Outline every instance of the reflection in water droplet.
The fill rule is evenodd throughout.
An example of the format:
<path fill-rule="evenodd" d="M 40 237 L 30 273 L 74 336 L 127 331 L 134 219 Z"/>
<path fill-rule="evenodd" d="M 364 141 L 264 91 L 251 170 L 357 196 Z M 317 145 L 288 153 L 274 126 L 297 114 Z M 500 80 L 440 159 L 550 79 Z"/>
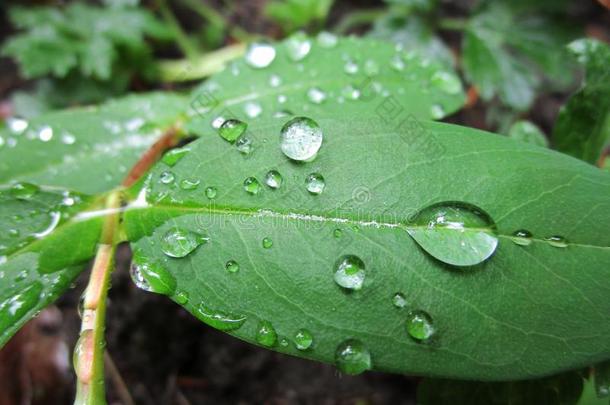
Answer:
<path fill-rule="evenodd" d="M 562 236 L 555 235 L 549 237 L 545 239 L 551 246 L 559 248 L 566 248 L 568 245 L 568 241 Z"/>
<path fill-rule="evenodd" d="M 366 274 L 365 271 L 365 266 L 363 262 L 359 257 L 352 255 L 347 255 L 340 258 L 335 265 L 334 279 L 337 284 L 342 287 L 351 290 L 358 290 L 362 288 Z"/>
<path fill-rule="evenodd" d="M 312 88 L 307 91 L 307 97 L 310 102 L 314 104 L 322 104 L 326 99 L 326 93 L 319 88 L 315 87 Z"/>
<path fill-rule="evenodd" d="M 238 272 L 240 268 L 239 264 L 236 261 L 232 260 L 228 260 L 225 265 L 225 269 L 230 273 L 236 273 Z"/>
<path fill-rule="evenodd" d="M 392 302 L 395 307 L 398 308 L 404 308 L 406 305 L 407 304 L 405 296 L 401 293 L 396 293 L 392 298 Z"/>
<path fill-rule="evenodd" d="M 254 195 L 258 194 L 261 190 L 261 186 L 259 182 L 256 178 L 252 177 L 247 177 L 249 178 L 246 178 L 243 184 L 244 190 L 250 194 Z"/>
<path fill-rule="evenodd" d="M 181 258 L 186 256 L 200 246 L 208 241 L 208 238 L 201 234 L 181 228 L 175 227 L 168 230 L 164 235 L 161 241 L 161 249 L 166 255 L 175 258 Z"/>
<path fill-rule="evenodd" d="M 195 315 L 200 319 L 215 328 L 224 331 L 231 331 L 240 328 L 246 320 L 245 316 L 231 314 L 220 311 L 213 310 L 202 303 L 197 308 Z"/>
<path fill-rule="evenodd" d="M 338 42 L 338 37 L 335 35 L 329 32 L 325 31 L 321 31 L 317 36 L 317 42 L 321 47 L 326 48 L 331 48 L 335 47 Z"/>
<path fill-rule="evenodd" d="M 295 117 L 289 121 L 282 127 L 280 137 L 280 146 L 282 151 L 288 158 L 299 161 L 309 160 L 315 157 L 321 147 L 323 139 L 323 134 L 321 129 L 315 121 L 306 117 Z"/>
<path fill-rule="evenodd" d="M 205 194 L 208 199 L 213 199 L 216 197 L 217 193 L 217 189 L 214 187 L 207 187 L 205 191 Z"/>
<path fill-rule="evenodd" d="M 281 175 L 278 171 L 274 170 L 271 170 L 266 174 L 265 179 L 265 184 L 269 187 L 273 189 L 278 189 L 282 186 L 283 179 Z"/>
<path fill-rule="evenodd" d="M 254 68 L 259 69 L 266 68 L 272 63 L 275 58 L 276 54 L 276 50 L 271 44 L 260 42 L 256 43 L 256 42 L 249 45 L 245 55 L 245 60 L 248 65 Z"/>
<path fill-rule="evenodd" d="M 318 195 L 322 193 L 325 187 L 325 181 L 322 175 L 315 173 L 311 173 L 306 178 L 306 188 L 311 194 Z"/>
<path fill-rule="evenodd" d="M 246 123 L 235 119 L 228 119 L 220 125 L 219 132 L 220 136 L 226 140 L 231 143 L 235 142 L 246 130 L 248 126 Z"/>
<path fill-rule="evenodd" d="M 419 211 L 409 223 L 407 231 L 420 246 L 428 253 L 437 259 L 451 265 L 460 266 L 472 266 L 480 263 L 487 259 L 495 252 L 498 242 L 495 224 L 489 215 L 475 206 L 461 202 L 444 202 L 429 206 Z"/>
<path fill-rule="evenodd" d="M 260 344 L 267 347 L 272 347 L 276 345 L 277 341 L 277 334 L 274 328 L 270 322 L 262 320 L 259 324 L 257 330 L 255 340 Z"/>
<path fill-rule="evenodd" d="M 175 177 L 173 173 L 169 171 L 163 171 L 160 175 L 159 181 L 163 184 L 170 184 L 174 182 L 175 181 Z"/>
<path fill-rule="evenodd" d="M 311 41 L 304 32 L 297 32 L 288 38 L 285 42 L 285 44 L 289 58 L 293 61 L 300 61 L 304 59 L 309 53 L 311 49 Z"/>
<path fill-rule="evenodd" d="M 305 350 L 309 349 L 312 345 L 313 341 L 313 335 L 306 329 L 299 329 L 296 333 L 294 337 L 295 347 L 299 350 Z"/>
<path fill-rule="evenodd" d="M 406 327 L 408 333 L 411 337 L 417 341 L 425 341 L 429 339 L 434 335 L 435 331 L 432 321 L 431 317 L 425 312 L 420 310 L 410 311 L 407 316 Z"/>
<path fill-rule="evenodd" d="M 171 167 L 172 167 L 177 163 L 190 151 L 190 147 L 184 147 L 172 149 L 165 153 L 162 159 L 162 162 Z"/>
<path fill-rule="evenodd" d="M 511 238 L 515 244 L 523 246 L 529 246 L 532 242 L 532 235 L 529 231 L 525 230 L 519 230 L 514 232 Z"/>
<path fill-rule="evenodd" d="M 273 242 L 269 237 L 265 237 L 262 241 L 262 244 L 263 248 L 268 249 L 272 247 L 273 246 Z"/>
<path fill-rule="evenodd" d="M 444 71 L 436 71 L 432 76 L 430 80 L 430 84 L 435 87 L 448 94 L 454 95 L 459 93 L 462 89 L 462 85 L 460 79 L 455 75 L 451 73 Z"/>
<path fill-rule="evenodd" d="M 196 189 L 199 185 L 200 181 L 196 179 L 183 179 L 180 183 L 180 188 L 184 190 L 192 190 Z"/>
<path fill-rule="evenodd" d="M 354 339 L 348 339 L 340 344 L 337 348 L 335 354 L 335 360 L 337 368 L 344 373 L 351 375 L 359 374 L 371 368 L 371 356 L 369 351 L 361 341 Z"/>

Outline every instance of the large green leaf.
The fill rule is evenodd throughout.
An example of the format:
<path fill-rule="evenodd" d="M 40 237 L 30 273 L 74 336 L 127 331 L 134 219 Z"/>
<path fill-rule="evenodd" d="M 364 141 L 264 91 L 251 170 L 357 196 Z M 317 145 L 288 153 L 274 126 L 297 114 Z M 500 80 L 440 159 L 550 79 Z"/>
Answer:
<path fill-rule="evenodd" d="M 554 129 L 554 139 L 558 150 L 594 164 L 598 162 L 606 146 L 610 146 L 610 71 L 607 67 L 610 63 L 610 47 L 602 42 L 590 39 L 584 39 L 573 42 L 570 47 L 586 70 L 586 77 L 582 87 L 568 102 L 561 110 Z"/>
<path fill-rule="evenodd" d="M 12 181 L 27 181 L 48 186 L 57 186 L 88 194 L 103 192 L 116 187 L 139 158 L 161 135 L 163 131 L 176 122 L 185 111 L 188 105 L 187 99 L 177 95 L 156 93 L 141 96 L 131 96 L 109 102 L 99 107 L 82 108 L 49 113 L 28 121 L 12 120 L 6 129 L 0 131 L 0 184 Z"/>
<path fill-rule="evenodd" d="M 367 352 L 375 370 L 485 380 L 529 378 L 597 362 L 610 358 L 609 284 L 602 282 L 610 272 L 610 175 L 556 152 L 468 128 L 411 120 L 403 127 L 373 119 L 360 120 L 337 112 L 335 118 L 318 119 L 325 138 L 314 162 L 293 162 L 285 157 L 279 146 L 280 130 L 289 118 L 250 120 L 253 151 L 244 155 L 211 130 L 189 146 L 191 150 L 171 166 L 161 162 L 152 172 L 146 187 L 147 206 L 141 200 L 124 218 L 127 234 L 136 252 L 135 279 L 143 288 L 167 294 L 200 319 L 237 337 L 285 353 L 332 363 L 339 350 L 341 369 L 354 373 L 368 367 Z M 406 231 L 424 231 L 417 221 L 430 213 L 414 216 L 420 209 L 444 202 L 449 202 L 448 216 L 460 215 L 472 207 L 463 234 L 457 226 L 431 230 L 439 245 L 428 254 Z M 497 251 L 479 265 L 463 267 L 473 256 L 463 257 L 463 245 L 488 253 L 496 237 Z M 312 172 L 323 175 L 326 188 L 318 195 L 307 191 L 306 182 Z M 278 171 L 283 180 L 277 189 L 264 185 L 269 171 Z M 304 351 L 308 339 L 302 328 L 313 335 L 313 344 Z"/>

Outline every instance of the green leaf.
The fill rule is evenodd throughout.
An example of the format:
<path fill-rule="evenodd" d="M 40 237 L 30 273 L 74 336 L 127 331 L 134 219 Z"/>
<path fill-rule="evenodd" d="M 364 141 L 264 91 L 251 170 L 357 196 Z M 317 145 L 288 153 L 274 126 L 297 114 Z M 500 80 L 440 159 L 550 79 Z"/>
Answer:
<path fill-rule="evenodd" d="M 602 42 L 591 39 L 581 39 L 570 44 L 570 48 L 584 67 L 586 72 L 586 77 L 581 89 L 573 95 L 565 106 L 561 109 L 553 131 L 554 139 L 557 149 L 563 152 L 591 163 L 596 164 L 602 156 L 604 148 L 610 146 L 610 76 L 608 68 L 610 61 L 610 47 Z"/>
<path fill-rule="evenodd" d="M 84 108 L 48 113 L 28 121 L 16 120 L 6 129 L 0 130 L 0 184 L 12 181 L 26 181 L 38 184 L 61 187 L 87 194 L 94 194 L 109 190 L 119 185 L 129 169 L 138 161 L 142 154 L 161 136 L 163 131 L 173 125 L 188 107 L 188 101 L 179 95 L 152 93 L 147 95 L 126 97 L 97 107 Z"/>
<path fill-rule="evenodd" d="M 212 125 L 218 126 L 222 121 L 230 118 L 242 120 L 280 115 L 312 115 L 318 117 L 331 117 L 340 112 L 354 116 L 367 116 L 377 120 L 388 121 L 397 126 L 402 124 L 407 115 L 439 119 L 458 110 L 466 102 L 460 81 L 454 72 L 433 62 L 423 60 L 414 53 L 396 52 L 393 44 L 369 39 L 349 38 L 338 38 L 324 32 L 316 39 L 310 39 L 298 34 L 274 46 L 264 43 L 251 45 L 244 58 L 235 62 L 231 67 L 216 75 L 193 92 L 192 113 L 195 117 L 187 126 L 189 130 L 197 134 L 208 132 Z M 247 60 L 256 61 L 268 63 L 266 67 L 256 68 Z M 266 51 L 270 60 L 263 60 Z"/>
<path fill-rule="evenodd" d="M 483 99 L 488 100 L 497 95 L 503 103 L 518 110 L 524 110 L 530 107 L 538 90 L 546 78 L 553 86 L 561 88 L 569 84 L 573 76 L 572 69 L 565 64 L 566 57 L 564 46 L 573 36 L 573 30 L 565 23 L 542 13 L 525 12 L 504 2 L 488 2 L 469 20 L 463 41 L 463 65 L 466 76 L 478 89 Z"/>
<path fill-rule="evenodd" d="M 284 353 L 340 365 L 344 371 L 355 372 L 368 367 L 383 371 L 483 380 L 532 378 L 609 359 L 609 284 L 600 282 L 608 277 L 610 253 L 610 175 L 570 157 L 548 150 L 469 128 L 411 120 L 404 127 L 337 111 L 334 118 L 315 119 L 323 133 L 323 142 L 314 161 L 297 163 L 286 158 L 279 144 L 280 133 L 289 118 L 248 120 L 252 150 L 245 155 L 210 128 L 189 146 L 190 151 L 171 166 L 162 162 L 150 174 L 146 189 L 147 203 L 127 211 L 124 218 L 127 236 L 144 262 L 150 270 L 141 277 L 170 279 L 161 290 L 200 319 L 239 338 Z M 431 255 L 406 232 L 418 227 L 415 214 L 432 205 L 447 202 L 465 203 L 487 214 L 499 244 L 494 253 L 475 267 L 454 267 Z M 310 333 L 314 342 L 304 351 L 293 344 L 302 329 Z M 446 242 L 448 256 L 460 255 L 459 243 Z M 459 236 L 460 222 L 446 223 Z M 468 242 L 470 237 L 466 231 L 456 242 Z M 318 174 L 316 185 L 312 184 L 312 174 Z M 184 188 L 185 181 L 198 186 Z M 466 220 L 461 225 L 472 231 Z M 178 229 L 184 242 L 175 236 Z"/>
<path fill-rule="evenodd" d="M 267 3 L 265 7 L 265 14 L 270 18 L 279 24 L 283 28 L 285 32 L 290 33 L 298 29 L 305 28 L 313 23 L 322 23 L 326 18 L 334 1 L 332 0 L 275 0 Z"/>
<path fill-rule="evenodd" d="M 541 129 L 531 122 L 526 120 L 516 121 L 509 129 L 508 132 L 508 136 L 512 139 L 528 143 L 538 146 L 545 147 L 549 147 L 548 141 Z"/>

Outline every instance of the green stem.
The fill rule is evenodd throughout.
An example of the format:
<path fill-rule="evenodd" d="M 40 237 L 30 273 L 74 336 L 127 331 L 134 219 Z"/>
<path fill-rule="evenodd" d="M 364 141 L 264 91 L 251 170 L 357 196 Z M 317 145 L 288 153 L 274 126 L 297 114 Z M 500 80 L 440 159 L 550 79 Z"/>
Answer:
<path fill-rule="evenodd" d="M 225 30 L 228 24 L 224 16 L 211 7 L 207 5 L 200 0 L 180 0 L 185 6 L 189 8 L 211 24 Z"/>
<path fill-rule="evenodd" d="M 463 19 L 455 18 L 443 18 L 438 21 L 438 27 L 443 30 L 460 31 L 464 31 L 467 26 L 467 20 Z"/>
<path fill-rule="evenodd" d="M 190 59 L 194 59 L 198 53 L 197 49 L 196 47 L 188 36 L 184 31 L 165 0 L 156 0 L 156 4 L 163 19 L 170 28 L 176 41 L 184 56 Z"/>
<path fill-rule="evenodd" d="M 120 191 L 110 193 L 106 201 L 106 209 L 113 210 L 105 219 L 94 263 L 91 272 L 89 282 L 84 294 L 82 309 L 82 321 L 80 335 L 74 351 L 74 366 L 77 378 L 77 389 L 74 405 L 105 405 L 104 363 L 106 299 L 109 287 L 110 275 L 114 267 L 115 244 L 119 217 L 118 209 L 120 205 Z"/>
<path fill-rule="evenodd" d="M 226 63 L 239 57 L 245 52 L 245 44 L 231 45 L 203 55 L 193 60 L 169 60 L 159 62 L 159 73 L 161 81 L 166 82 L 183 82 L 200 79 L 207 77 L 222 70 Z"/>
<path fill-rule="evenodd" d="M 354 27 L 362 25 L 367 25 L 372 23 L 387 12 L 387 9 L 370 9 L 368 10 L 362 10 L 353 12 L 348 14 L 344 16 L 335 29 L 336 34 L 344 34 Z"/>

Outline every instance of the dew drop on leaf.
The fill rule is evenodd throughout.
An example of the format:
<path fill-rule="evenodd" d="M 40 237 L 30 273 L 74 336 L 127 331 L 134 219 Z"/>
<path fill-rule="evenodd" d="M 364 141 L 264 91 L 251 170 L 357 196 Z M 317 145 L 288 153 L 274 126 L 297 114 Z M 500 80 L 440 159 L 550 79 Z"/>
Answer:
<path fill-rule="evenodd" d="M 281 85 L 282 81 L 280 77 L 281 76 L 275 75 L 277 74 L 272 74 L 269 79 L 269 85 L 274 88 L 278 87 Z"/>
<path fill-rule="evenodd" d="M 272 247 L 273 246 L 273 242 L 269 237 L 265 237 L 264 239 L 263 237 L 262 244 L 263 248 L 268 249 Z"/>
<path fill-rule="evenodd" d="M 400 55 L 394 55 L 391 60 L 390 62 L 390 66 L 395 70 L 401 72 L 405 69 L 405 63 L 401 57 Z"/>
<path fill-rule="evenodd" d="M 272 347 L 276 345 L 277 341 L 277 334 L 272 324 L 268 321 L 264 321 L 259 322 L 257 329 L 255 338 L 258 343 L 264 346 L 268 347 Z"/>
<path fill-rule="evenodd" d="M 271 170 L 266 174 L 265 179 L 265 184 L 269 187 L 273 189 L 278 189 L 282 186 L 283 179 L 281 175 L 278 171 L 274 170 Z"/>
<path fill-rule="evenodd" d="M 323 176 L 317 173 L 311 173 L 306 178 L 306 188 L 309 193 L 316 195 L 318 195 L 322 193 L 325 187 L 325 181 Z"/>
<path fill-rule="evenodd" d="M 313 336 L 309 330 L 305 329 L 300 329 L 295 333 L 294 339 L 295 347 L 299 350 L 303 351 L 308 349 L 312 346 L 313 342 Z"/>
<path fill-rule="evenodd" d="M 224 121 L 218 130 L 221 137 L 227 141 L 231 143 L 235 142 L 246 130 L 248 125 L 244 122 L 236 119 L 229 119 Z"/>
<path fill-rule="evenodd" d="M 180 148 L 176 148 L 168 151 L 162 158 L 162 162 L 171 167 L 172 167 L 176 164 L 190 151 L 190 147 L 184 147 Z"/>
<path fill-rule="evenodd" d="M 341 343 L 337 348 L 335 352 L 335 362 L 338 369 L 345 374 L 356 375 L 361 373 L 371 368 L 371 357 L 370 352 L 361 341 L 354 339 L 348 339 Z"/>
<path fill-rule="evenodd" d="M 184 190 L 194 190 L 199 186 L 200 182 L 199 180 L 195 179 L 183 179 L 180 183 L 180 188 Z"/>
<path fill-rule="evenodd" d="M 238 263 L 234 260 L 228 260 L 225 265 L 225 269 L 230 273 L 236 273 L 239 271 L 240 267 Z"/>
<path fill-rule="evenodd" d="M 44 126 L 39 129 L 38 133 L 38 137 L 40 141 L 44 142 L 48 142 L 49 141 L 53 138 L 54 134 L 53 128 L 49 126 Z"/>
<path fill-rule="evenodd" d="M 175 181 L 175 177 L 173 173 L 170 171 L 164 171 L 160 174 L 159 181 L 163 184 L 170 184 L 174 182 Z"/>
<path fill-rule="evenodd" d="M 30 183 L 22 182 L 18 182 L 11 186 L 10 192 L 12 196 L 18 199 L 25 200 L 29 200 L 39 192 L 40 188 L 36 185 Z"/>
<path fill-rule="evenodd" d="M 297 32 L 289 37 L 285 42 L 285 44 L 289 58 L 295 62 L 303 60 L 310 52 L 311 48 L 311 41 L 304 32 Z"/>
<path fill-rule="evenodd" d="M 498 238 L 495 224 L 489 215 L 480 209 L 472 205 L 460 202 L 444 202 L 429 206 L 419 211 L 409 223 L 407 229 L 410 236 L 428 253 L 437 259 L 448 264 L 456 266 L 470 266 L 478 264 L 489 258 L 495 251 L 498 244 Z"/>
<path fill-rule="evenodd" d="M 407 316 L 406 325 L 407 332 L 409 336 L 419 342 L 427 340 L 431 338 L 435 334 L 435 329 L 432 322 L 432 318 L 425 312 L 420 310 L 410 311 Z"/>
<path fill-rule="evenodd" d="M 258 194 L 261 190 L 261 185 L 259 181 L 254 177 L 249 177 L 244 180 L 243 186 L 245 191 L 250 194 L 254 195 Z"/>
<path fill-rule="evenodd" d="M 259 103 L 255 102 L 247 102 L 244 106 L 244 111 L 249 118 L 256 118 L 260 116 L 262 112 L 262 107 Z"/>
<path fill-rule="evenodd" d="M 361 94 L 360 90 L 351 85 L 348 85 L 341 90 L 341 94 L 345 99 L 354 101 L 359 99 L 361 95 Z"/>
<path fill-rule="evenodd" d="M 186 256 L 192 252 L 198 247 L 208 241 L 207 237 L 201 234 L 192 231 L 181 229 L 177 227 L 173 227 L 164 234 L 161 241 L 161 249 L 167 256 L 175 258 L 181 258 Z"/>
<path fill-rule="evenodd" d="M 216 197 L 217 193 L 217 189 L 215 187 L 209 186 L 211 187 L 207 187 L 205 191 L 205 194 L 208 199 L 213 199 Z"/>
<path fill-rule="evenodd" d="M 377 76 L 380 72 L 380 68 L 378 64 L 375 60 L 371 59 L 367 59 L 364 64 L 363 68 L 364 72 L 368 77 L 372 77 Z"/>
<path fill-rule="evenodd" d="M 511 238 L 514 243 L 521 246 L 529 246 L 532 242 L 532 235 L 529 231 L 525 230 L 517 230 L 512 234 Z"/>
<path fill-rule="evenodd" d="M 189 295 L 187 292 L 181 291 L 182 292 L 178 292 L 174 297 L 174 299 L 178 304 L 183 305 L 187 304 L 189 301 Z"/>
<path fill-rule="evenodd" d="M 223 116 L 217 116 L 212 120 L 211 125 L 214 129 L 219 129 L 226 120 Z"/>
<path fill-rule="evenodd" d="M 159 263 L 149 260 L 141 251 L 136 251 L 133 256 L 130 271 L 131 278 L 138 287 L 144 290 L 170 296 L 174 294 L 177 283 L 175 277 Z"/>
<path fill-rule="evenodd" d="M 407 302 L 405 296 L 401 293 L 396 293 L 392 298 L 392 304 L 397 308 L 404 308 L 407 304 Z"/>
<path fill-rule="evenodd" d="M 343 233 L 344 232 L 340 229 L 335 229 L 333 232 L 333 236 L 338 239 L 342 237 Z"/>
<path fill-rule="evenodd" d="M 307 97 L 310 102 L 314 104 L 322 104 L 326 99 L 326 93 L 319 88 L 318 87 L 314 87 L 310 89 L 309 89 L 307 93 Z"/>
<path fill-rule="evenodd" d="M 270 44 L 262 42 L 256 42 L 249 45 L 245 55 L 245 60 L 248 65 L 256 69 L 260 69 L 268 67 L 274 60 L 276 55 L 276 51 L 274 47 Z"/>
<path fill-rule="evenodd" d="M 298 161 L 305 161 L 314 158 L 318 152 L 322 144 L 323 138 L 323 134 L 321 129 L 315 121 L 306 117 L 295 117 L 289 121 L 282 127 L 280 137 L 280 146 L 283 153 L 290 159 Z"/>
<path fill-rule="evenodd" d="M 365 270 L 365 266 L 362 260 L 358 257 L 354 255 L 347 255 L 342 257 L 336 262 L 335 266 L 334 279 L 337 284 L 342 287 L 349 290 L 358 290 L 362 288 L 366 274 Z"/>
<path fill-rule="evenodd" d="M 245 135 L 244 135 L 240 137 L 239 137 L 236 142 L 236 147 L 239 152 L 245 155 L 247 155 L 251 153 L 253 149 L 253 144 L 252 140 L 249 136 Z"/>
<path fill-rule="evenodd" d="M 30 285 L 22 289 L 17 293 L 4 300 L 0 304 L 0 330 L 4 331 L 12 325 L 18 322 L 22 318 L 38 304 L 41 298 L 41 294 L 43 290 L 43 286 L 39 282 L 35 282 Z"/>
<path fill-rule="evenodd" d="M 349 59 L 345 62 L 344 67 L 344 72 L 347 74 L 351 75 L 355 75 L 359 71 L 359 67 L 357 63 L 354 61 L 350 59 Z"/>
<path fill-rule="evenodd" d="M 247 318 L 244 316 L 227 313 L 226 312 L 213 310 L 202 303 L 197 308 L 195 315 L 204 322 L 217 329 L 224 331 L 228 331 L 235 330 L 241 327 Z"/>
<path fill-rule="evenodd" d="M 562 236 L 555 235 L 549 237 L 545 239 L 551 246 L 559 248 L 566 248 L 568 245 L 568 241 Z"/>

